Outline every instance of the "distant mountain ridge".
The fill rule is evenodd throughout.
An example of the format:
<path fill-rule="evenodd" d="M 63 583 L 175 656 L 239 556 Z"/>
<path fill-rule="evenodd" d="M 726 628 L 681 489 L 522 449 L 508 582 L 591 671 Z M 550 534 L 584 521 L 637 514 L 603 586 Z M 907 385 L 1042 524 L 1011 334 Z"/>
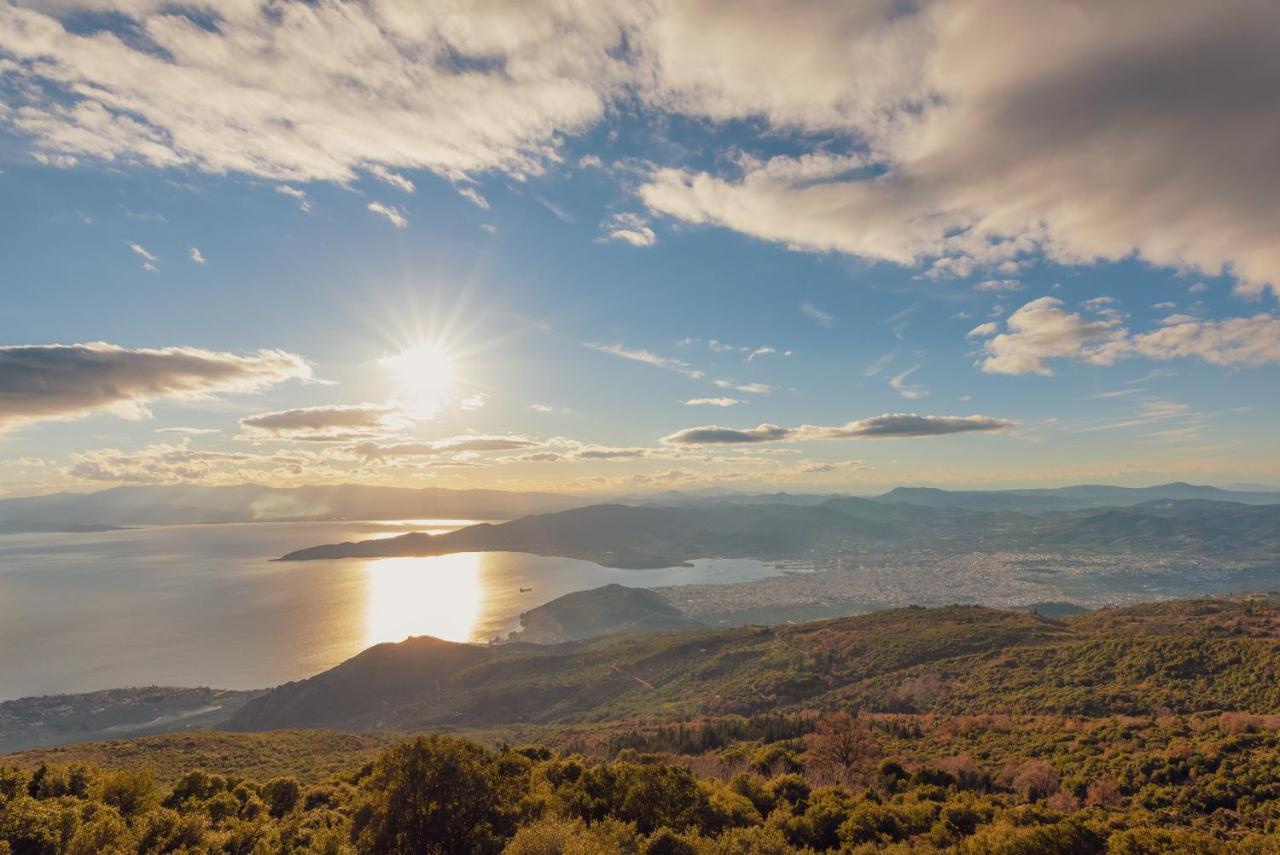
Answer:
<path fill-rule="evenodd" d="M 412 533 L 390 538 L 314 546 L 285 554 L 284 561 L 438 555 L 476 551 L 512 551 L 577 558 L 619 568 L 669 567 L 700 558 L 746 557 L 767 560 L 798 559 L 858 550 L 945 549 L 953 551 L 1051 551 L 1061 553 L 1130 553 L 1270 559 L 1280 558 L 1280 505 L 1257 505 L 1201 499 L 1160 499 L 1127 507 L 1037 512 L 978 510 L 847 497 L 830 499 L 817 506 L 704 503 L 683 507 L 598 505 L 529 516 L 508 523 L 475 525 L 440 535 Z"/>
<path fill-rule="evenodd" d="M 977 510 L 999 510 L 1016 509 L 1025 511 L 1079 509 L 1091 507 L 1126 506 L 1157 500 L 1181 500 L 1202 499 L 1250 504 L 1280 504 L 1280 491 L 1252 491 L 1228 490 L 1210 486 L 1173 482 L 1167 484 L 1138 488 L 1103 485 L 1078 485 L 1055 488 L 986 491 L 953 491 L 929 487 L 898 487 L 874 499 L 880 501 Z"/>
<path fill-rule="evenodd" d="M 68 493 L 0 499 L 0 522 L 13 530 L 36 527 L 111 526 L 299 520 L 439 518 L 505 520 L 601 503 L 600 499 L 547 492 L 386 487 L 348 484 L 280 488 L 245 483 L 241 485 L 140 485 L 115 487 L 91 493 Z M 756 494 L 714 494 L 670 492 L 614 500 L 627 505 L 653 504 L 670 507 L 789 506 L 799 508 L 822 506 L 834 501 L 910 505 L 970 511 L 1039 511 L 1128 506 L 1159 499 L 1205 499 L 1253 504 L 1280 504 L 1280 491 L 1230 490 L 1179 482 L 1143 488 L 1083 485 L 1044 489 L 980 491 L 954 491 L 928 487 L 899 487 L 873 499 L 836 494 L 797 494 L 781 492 Z"/>
<path fill-rule="evenodd" d="M 168 486 L 122 486 L 87 494 L 59 493 L 45 496 L 0 499 L 0 522 L 77 525 L 126 525 L 247 522 L 283 520 L 452 518 L 457 519 L 505 519 L 587 504 L 589 500 L 555 493 L 386 487 L 357 485 L 321 485 L 281 488 L 248 484 L 229 486 L 176 485 Z"/>

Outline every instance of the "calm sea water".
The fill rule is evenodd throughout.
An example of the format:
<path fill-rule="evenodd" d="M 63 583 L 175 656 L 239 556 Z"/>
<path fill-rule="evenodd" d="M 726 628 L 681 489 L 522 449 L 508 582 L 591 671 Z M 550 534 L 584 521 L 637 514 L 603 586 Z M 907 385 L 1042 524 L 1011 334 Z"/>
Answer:
<path fill-rule="evenodd" d="M 406 530 L 447 531 L 458 521 L 415 521 L 408 523 L 272 523 L 153 527 L 105 533 L 0 535 L 0 701 L 23 696 L 151 684 L 232 688 L 265 687 L 315 674 L 376 643 L 427 634 L 458 641 L 484 641 L 517 628 L 519 613 L 566 593 L 616 582 L 633 587 L 750 580 L 778 574 L 773 566 L 752 560 L 700 560 L 691 568 L 616 570 L 583 561 L 508 553 L 470 553 L 436 557 L 282 563 L 269 560 L 303 546 L 397 534 Z"/>

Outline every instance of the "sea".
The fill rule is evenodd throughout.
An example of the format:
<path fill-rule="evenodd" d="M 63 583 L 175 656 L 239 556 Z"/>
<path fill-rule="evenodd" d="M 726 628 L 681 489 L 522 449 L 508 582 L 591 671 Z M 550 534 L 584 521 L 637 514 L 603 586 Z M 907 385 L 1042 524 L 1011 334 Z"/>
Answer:
<path fill-rule="evenodd" d="M 430 557 L 277 562 L 271 559 L 302 547 L 396 535 L 408 531 L 445 532 L 472 522 L 457 520 L 395 520 L 156 526 L 95 533 L 0 535 L 0 700 L 131 686 L 204 686 L 233 689 L 265 688 L 316 674 L 373 645 L 427 634 L 454 641 L 484 643 L 518 629 L 520 613 L 564 594 L 612 583 L 636 587 L 748 581 L 782 573 L 775 565 L 748 559 L 696 560 L 691 567 L 633 570 L 606 568 L 588 561 L 514 553 L 467 553 Z"/>

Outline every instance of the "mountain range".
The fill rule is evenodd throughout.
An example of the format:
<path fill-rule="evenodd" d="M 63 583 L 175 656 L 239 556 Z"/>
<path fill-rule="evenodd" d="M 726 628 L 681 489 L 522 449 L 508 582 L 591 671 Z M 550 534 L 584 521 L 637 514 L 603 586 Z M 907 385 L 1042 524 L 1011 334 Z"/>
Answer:
<path fill-rule="evenodd" d="M 765 560 L 796 559 L 866 550 L 941 549 L 956 551 L 1051 551 L 1059 553 L 1141 553 L 1240 560 L 1273 559 L 1280 554 L 1280 505 L 1257 505 L 1202 499 L 1157 499 L 1128 507 L 1039 512 L 981 510 L 842 496 L 811 505 L 704 502 L 680 507 L 604 504 L 530 516 L 500 524 L 478 524 L 436 536 L 416 532 L 388 538 L 311 547 L 288 553 L 280 560 L 293 561 L 360 557 L 425 556 L 474 551 L 512 551 L 571 557 L 619 568 L 668 567 L 700 558 L 747 557 Z"/>
<path fill-rule="evenodd" d="M 553 493 L 384 487 L 359 485 L 318 485 L 284 488 L 245 484 L 225 486 L 183 485 L 140 485 L 116 487 L 92 493 L 68 493 L 0 499 L 0 523 L 16 526 L 104 526 L 240 522 L 284 520 L 436 518 L 502 520 L 593 504 L 591 498 Z M 900 487 L 870 500 L 882 503 L 969 510 L 1037 512 L 1133 505 L 1149 501 L 1203 499 L 1251 504 L 1280 504 L 1280 491 L 1232 490 L 1178 483 L 1141 488 L 1083 485 L 1049 489 L 982 491 L 953 491 L 922 487 Z M 703 505 L 732 506 L 759 505 L 809 507 L 851 497 L 831 494 L 710 494 L 670 491 L 657 494 L 615 497 L 617 503 L 686 507 Z"/>

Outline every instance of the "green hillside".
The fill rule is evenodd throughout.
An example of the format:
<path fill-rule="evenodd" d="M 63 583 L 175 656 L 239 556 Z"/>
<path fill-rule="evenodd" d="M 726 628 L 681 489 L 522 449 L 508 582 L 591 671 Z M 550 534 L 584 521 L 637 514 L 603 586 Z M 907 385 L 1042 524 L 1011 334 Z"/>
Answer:
<path fill-rule="evenodd" d="M 247 730 L 302 726 L 407 730 L 535 724 L 577 724 L 643 717 L 681 717 L 841 708 L 877 712 L 968 714 L 1001 713 L 1095 715 L 1236 710 L 1263 714 L 1280 710 L 1280 654 L 1276 646 L 1280 601 L 1263 599 L 1183 601 L 1123 610 L 1103 610 L 1059 621 L 1033 614 L 964 606 L 901 609 L 794 626 L 703 630 L 608 638 L 549 647 L 524 645 L 472 646 L 421 638 L 376 647 L 317 677 L 283 686 L 247 703 L 231 720 L 231 728 Z"/>
<path fill-rule="evenodd" d="M 0 853 L 114 852 L 391 853 L 785 855 L 817 852 L 988 855 L 1206 855 L 1280 852 L 1280 598 L 1172 601 L 1084 613 L 1062 620 L 975 607 L 911 608 L 795 626 L 659 633 L 538 647 L 533 645 L 471 646 L 424 638 L 378 646 L 317 677 L 280 687 L 246 703 L 233 722 L 243 730 L 297 725 L 381 730 L 373 735 L 317 729 L 177 734 L 67 746 L 0 757 Z M 401 731 L 463 731 L 467 738 L 432 737 L 401 742 Z"/>

